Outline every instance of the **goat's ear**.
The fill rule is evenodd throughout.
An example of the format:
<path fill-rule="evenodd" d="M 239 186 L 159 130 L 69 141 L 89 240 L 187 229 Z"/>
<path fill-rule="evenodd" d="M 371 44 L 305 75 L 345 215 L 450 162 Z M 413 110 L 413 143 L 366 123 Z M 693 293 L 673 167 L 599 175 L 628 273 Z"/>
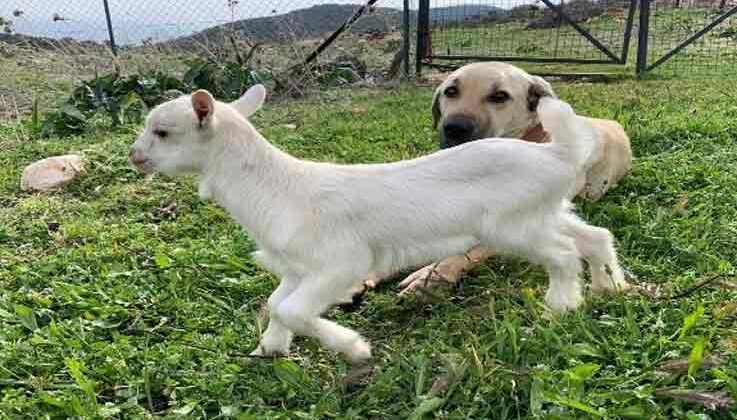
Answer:
<path fill-rule="evenodd" d="M 534 113 L 537 109 L 538 104 L 541 97 L 549 96 L 556 97 L 551 85 L 544 79 L 538 76 L 530 76 L 531 82 L 528 91 L 527 101 L 528 105 L 528 110 Z"/>
<path fill-rule="evenodd" d="M 441 117 L 440 105 L 439 103 L 441 91 L 443 85 L 441 84 L 435 91 L 433 96 L 431 110 L 433 121 L 433 128 L 436 128 L 438 124 Z"/>
<path fill-rule="evenodd" d="M 247 118 L 260 109 L 260 108 L 264 102 L 266 95 L 266 90 L 264 86 L 260 84 L 257 84 L 248 89 L 240 98 L 230 104 L 234 108 L 243 116 Z"/>
<path fill-rule="evenodd" d="M 191 99 L 194 111 L 198 119 L 200 127 L 203 126 L 211 120 L 214 110 L 214 97 L 206 90 L 198 90 L 191 95 Z"/>

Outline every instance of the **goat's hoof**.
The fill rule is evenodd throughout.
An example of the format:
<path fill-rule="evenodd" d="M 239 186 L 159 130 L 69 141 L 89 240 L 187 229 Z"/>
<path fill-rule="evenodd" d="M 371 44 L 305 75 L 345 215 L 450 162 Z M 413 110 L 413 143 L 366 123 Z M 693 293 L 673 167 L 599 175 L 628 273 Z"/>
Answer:
<path fill-rule="evenodd" d="M 252 351 L 249 355 L 250 357 L 259 358 L 269 358 L 277 356 L 284 356 L 288 353 L 278 349 L 265 349 L 263 345 L 258 345 L 256 349 Z"/>
<path fill-rule="evenodd" d="M 354 366 L 361 366 L 367 364 L 370 360 L 372 355 L 371 348 L 370 344 L 362 339 L 360 338 L 356 340 L 352 350 L 346 356 L 349 362 Z"/>
<path fill-rule="evenodd" d="M 579 294 L 568 296 L 554 296 L 546 298 L 546 305 L 550 311 L 545 315 L 551 316 L 555 314 L 561 314 L 571 310 L 575 310 L 580 307 L 583 302 L 583 297 Z"/>
<path fill-rule="evenodd" d="M 590 290 L 592 294 L 602 296 L 616 294 L 625 293 L 629 291 L 632 287 L 632 285 L 623 280 L 616 282 L 609 282 L 613 284 L 609 284 L 603 287 L 601 284 L 591 284 Z"/>
<path fill-rule="evenodd" d="M 611 268 L 607 265 L 605 273 L 601 273 L 593 277 L 590 289 L 591 293 L 597 295 L 603 295 L 624 293 L 632 288 L 631 284 L 627 282 L 624 270 L 619 267 Z"/>
<path fill-rule="evenodd" d="M 249 355 L 251 357 L 261 358 L 266 357 L 265 353 L 262 347 L 260 345 L 256 347 L 256 349 L 252 351 Z"/>

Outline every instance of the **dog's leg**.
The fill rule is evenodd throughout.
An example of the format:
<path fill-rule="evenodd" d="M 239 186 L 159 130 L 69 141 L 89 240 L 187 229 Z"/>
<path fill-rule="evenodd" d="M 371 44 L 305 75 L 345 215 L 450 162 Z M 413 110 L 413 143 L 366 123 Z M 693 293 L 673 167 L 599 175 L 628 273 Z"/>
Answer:
<path fill-rule="evenodd" d="M 402 295 L 419 291 L 432 289 L 441 286 L 447 287 L 456 285 L 464 273 L 470 271 L 488 259 L 492 254 L 490 251 L 482 247 L 476 247 L 462 255 L 454 256 L 444 259 L 438 263 L 429 265 L 413 273 L 400 283 L 400 287 L 404 289 L 399 293 Z"/>
<path fill-rule="evenodd" d="M 299 284 L 297 281 L 284 278 L 275 291 L 268 298 L 267 305 L 269 312 L 269 324 L 262 336 L 259 344 L 255 350 L 250 354 L 253 356 L 269 356 L 277 354 L 288 355 L 290 345 L 293 337 L 293 333 L 284 324 L 280 322 L 276 316 L 276 310 L 281 303 L 296 289 Z"/>
<path fill-rule="evenodd" d="M 277 317 L 282 324 L 296 333 L 316 338 L 328 349 L 344 354 L 349 362 L 356 365 L 363 364 L 369 361 L 371 354 L 370 345 L 356 332 L 319 316 L 332 305 L 335 299 L 330 298 L 338 288 L 342 287 L 341 281 L 333 277 L 324 277 L 320 279 L 304 279 L 295 291 L 279 304 L 276 310 Z"/>
<path fill-rule="evenodd" d="M 567 228 L 574 239 L 579 250 L 590 266 L 592 282 L 591 291 L 597 294 L 602 294 L 627 290 L 631 287 L 626 281 L 623 271 L 618 261 L 616 254 L 613 235 L 606 229 L 589 225 L 571 213 L 567 218 Z"/>

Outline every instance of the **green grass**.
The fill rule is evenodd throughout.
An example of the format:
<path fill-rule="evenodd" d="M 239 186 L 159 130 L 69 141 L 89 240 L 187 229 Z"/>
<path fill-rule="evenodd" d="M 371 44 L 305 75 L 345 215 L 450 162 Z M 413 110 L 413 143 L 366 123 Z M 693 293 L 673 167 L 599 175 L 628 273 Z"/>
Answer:
<path fill-rule="evenodd" d="M 444 419 L 589 418 L 736 419 L 735 411 L 707 409 L 702 405 L 660 395 L 656 389 L 670 386 L 686 390 L 723 391 L 737 399 L 737 364 L 736 289 L 715 283 L 679 300 L 666 299 L 713 275 L 734 272 L 737 248 L 737 106 L 722 82 L 624 81 L 618 83 L 557 85 L 557 92 L 584 114 L 619 119 L 631 135 L 637 158 L 632 173 L 598 204 L 580 203 L 580 214 L 593 223 L 610 228 L 618 238 L 621 260 L 641 281 L 661 287 L 659 300 L 640 295 L 588 300 L 582 309 L 555 319 L 544 318 L 541 304 L 546 282 L 541 270 L 519 260 L 496 258 L 467 277 L 460 288 L 435 304 L 397 298 L 393 283 L 370 292 L 355 312 L 333 310 L 328 315 L 361 332 L 373 342 L 378 370 L 366 385 L 346 390 L 340 382 L 349 366 L 310 339 L 297 338 L 291 358 L 257 361 L 246 357 L 265 325 L 259 309 L 279 280 L 255 266 L 249 255 L 255 246 L 223 209 L 198 200 L 193 180 L 174 181 L 160 176 L 149 183 L 126 165 L 126 153 L 138 127 L 111 133 L 105 126 L 78 138 L 42 140 L 25 138 L 14 125 L 0 127 L 0 418 L 239 418 Z M 421 155 L 437 148 L 429 114 L 430 88 L 405 87 L 391 90 L 332 91 L 313 101 L 269 104 L 254 121 L 272 141 L 303 158 L 346 162 L 390 161 Z M 89 173 L 63 193 L 23 194 L 18 187 L 20 169 L 37 158 L 79 150 L 90 160 Z M 656 371 L 663 363 L 691 357 L 691 371 L 662 376 Z M 178 203 L 175 219 L 159 209 L 173 200 Z M 722 358 L 718 366 L 697 365 L 711 354 Z"/>

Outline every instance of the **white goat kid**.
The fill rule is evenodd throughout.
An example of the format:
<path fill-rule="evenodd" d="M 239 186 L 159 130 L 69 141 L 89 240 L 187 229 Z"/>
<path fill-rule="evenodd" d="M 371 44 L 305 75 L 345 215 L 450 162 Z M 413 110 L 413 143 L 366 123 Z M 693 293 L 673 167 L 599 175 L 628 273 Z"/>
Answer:
<path fill-rule="evenodd" d="M 514 254 L 544 266 L 551 279 L 545 302 L 555 311 L 577 308 L 582 301 L 580 278 L 582 257 L 588 260 L 592 269 L 593 290 L 602 291 L 618 290 L 626 286 L 609 231 L 588 225 L 574 215 L 566 198 L 575 180 L 575 162 L 579 159 L 577 143 L 591 141 L 591 134 L 566 103 L 544 97 L 538 108 L 544 126 L 552 132 L 553 143 L 540 144 L 508 139 L 491 139 L 473 142 L 413 160 L 373 165 L 342 165 L 299 160 L 275 148 L 245 119 L 262 105 L 266 92 L 261 85 L 250 88 L 241 99 L 231 104 L 215 101 L 209 92 L 202 90 L 156 107 L 147 118 L 146 127 L 131 149 L 130 161 L 145 172 L 159 171 L 169 175 L 201 173 L 199 192 L 202 198 L 212 199 L 227 209 L 250 234 L 260 248 L 254 257 L 281 278 L 281 283 L 268 300 L 270 322 L 254 355 L 287 354 L 294 333 L 318 338 L 325 347 L 344 354 L 354 365 L 369 361 L 370 345 L 354 331 L 320 317 L 322 313 L 361 286 L 362 279 L 372 272 L 391 272 L 421 265 L 483 244 L 496 253 Z"/>

